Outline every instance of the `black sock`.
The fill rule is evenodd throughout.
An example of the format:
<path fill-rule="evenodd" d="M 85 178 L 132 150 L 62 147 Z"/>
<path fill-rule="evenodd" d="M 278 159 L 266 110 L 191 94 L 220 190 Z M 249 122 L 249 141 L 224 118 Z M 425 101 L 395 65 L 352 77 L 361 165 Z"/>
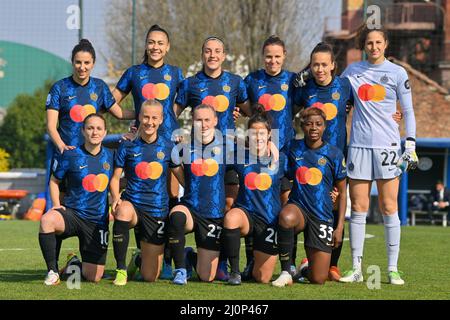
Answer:
<path fill-rule="evenodd" d="M 279 250 L 279 257 L 282 271 L 286 271 L 289 272 L 291 263 L 291 256 L 293 248 L 294 230 L 293 228 L 286 229 L 279 225 L 277 235 L 277 239 Z"/>
<path fill-rule="evenodd" d="M 186 268 L 186 264 L 184 259 L 185 237 L 185 233 L 186 215 L 181 212 L 175 212 L 170 215 L 169 222 L 168 232 L 169 244 L 170 251 L 174 261 L 175 269 Z"/>
<path fill-rule="evenodd" d="M 222 235 L 222 241 L 224 245 L 224 252 L 230 262 L 232 272 L 239 273 L 239 263 L 240 241 L 240 228 L 231 229 L 223 228 Z"/>
<path fill-rule="evenodd" d="M 186 257 L 189 261 L 195 271 L 196 271 L 197 261 L 197 253 L 194 251 L 190 251 L 189 253 L 188 251 L 187 257 Z"/>
<path fill-rule="evenodd" d="M 171 253 L 169 245 L 169 242 L 167 238 L 167 240 L 164 249 L 164 254 L 163 258 L 166 265 L 171 265 L 172 259 Z"/>
<path fill-rule="evenodd" d="M 127 250 L 129 242 L 129 222 L 125 221 L 115 220 L 113 226 L 113 242 L 114 256 L 117 263 L 117 269 L 125 270 L 127 269 L 126 264 L 126 260 Z"/>
<path fill-rule="evenodd" d="M 253 260 L 254 259 L 253 254 L 253 235 L 247 235 L 245 238 L 245 249 L 247 262 L 246 265 L 249 265 Z"/>
<path fill-rule="evenodd" d="M 59 271 L 59 268 L 58 264 L 61 248 L 62 244 L 62 240 L 63 240 L 60 236 L 56 235 L 55 234 L 56 240 L 56 266 Z"/>
<path fill-rule="evenodd" d="M 291 260 L 291 265 L 296 265 L 295 260 L 296 262 L 297 252 L 297 246 L 298 238 L 298 234 L 295 234 L 294 236 L 294 240 L 292 253 Z"/>
<path fill-rule="evenodd" d="M 57 263 L 56 262 L 56 248 L 57 244 L 56 237 L 54 232 L 50 233 L 39 233 L 39 242 L 42 253 L 47 266 L 47 271 L 53 270 L 53 271 L 58 273 Z"/>
<path fill-rule="evenodd" d="M 343 241 L 342 241 L 340 246 L 336 248 L 333 249 L 331 254 L 330 267 L 333 266 L 337 267 L 338 266 L 338 262 L 341 254 L 343 243 Z M 342 240 L 344 237 L 344 231 L 343 229 Z"/>
<path fill-rule="evenodd" d="M 140 250 L 141 248 L 141 238 L 139 228 L 136 226 L 134 229 L 134 234 L 137 248 Z"/>

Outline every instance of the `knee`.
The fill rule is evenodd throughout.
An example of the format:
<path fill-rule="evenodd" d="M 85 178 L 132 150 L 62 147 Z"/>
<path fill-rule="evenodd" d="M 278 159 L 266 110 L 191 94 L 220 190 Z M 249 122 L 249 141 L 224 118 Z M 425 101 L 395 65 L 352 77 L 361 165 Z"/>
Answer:
<path fill-rule="evenodd" d="M 254 279 L 259 283 L 267 284 L 271 281 L 272 275 L 264 274 L 263 274 L 259 272 L 254 272 L 253 275 Z"/>
<path fill-rule="evenodd" d="M 235 210 L 230 210 L 232 211 L 227 212 L 224 218 L 224 227 L 227 228 L 233 229 L 239 227 L 240 223 L 240 215 L 235 212 Z"/>
<path fill-rule="evenodd" d="M 52 232 L 56 230 L 54 230 L 55 220 L 54 211 L 52 210 L 50 211 L 49 211 L 43 215 L 42 216 L 40 222 L 41 231 L 46 232 Z"/>
<path fill-rule="evenodd" d="M 398 207 L 396 202 L 392 201 L 382 201 L 380 204 L 382 212 L 382 213 L 387 215 L 392 214 L 398 211 Z"/>
<path fill-rule="evenodd" d="M 279 218 L 279 225 L 280 225 L 284 228 L 291 228 L 295 227 L 296 223 L 296 219 L 295 214 L 292 213 L 287 211 L 283 211 L 285 212 L 281 212 Z"/>
<path fill-rule="evenodd" d="M 82 275 L 84 277 L 86 281 L 95 283 L 99 283 L 101 281 L 103 274 L 86 273 Z"/>
<path fill-rule="evenodd" d="M 168 231 L 169 235 L 171 234 L 181 232 L 179 231 L 184 232 L 184 228 L 186 224 L 187 219 L 185 214 L 182 212 L 177 211 L 170 214 L 169 221 L 169 226 Z"/>
<path fill-rule="evenodd" d="M 156 281 L 157 277 L 157 275 L 155 274 L 144 274 L 143 272 L 142 276 L 145 282 L 149 282 L 151 283 Z"/>
<path fill-rule="evenodd" d="M 310 275 L 308 278 L 310 282 L 310 283 L 315 284 L 321 285 L 325 284 L 325 283 L 327 279 L 327 274 L 326 276 L 322 275 Z"/>
<path fill-rule="evenodd" d="M 213 281 L 215 277 L 215 275 L 208 274 L 204 273 L 200 273 L 199 276 L 200 281 L 205 282 L 213 282 Z"/>

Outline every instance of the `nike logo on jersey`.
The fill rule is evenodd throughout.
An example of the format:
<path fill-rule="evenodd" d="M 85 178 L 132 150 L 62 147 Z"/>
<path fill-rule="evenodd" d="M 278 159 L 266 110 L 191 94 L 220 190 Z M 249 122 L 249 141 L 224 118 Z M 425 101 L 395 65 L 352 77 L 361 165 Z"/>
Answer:
<path fill-rule="evenodd" d="M 297 161 L 302 160 L 305 158 L 303 157 L 299 157 L 294 159 Z"/>
<path fill-rule="evenodd" d="M 85 166 L 80 166 L 79 168 L 80 170 L 85 168 L 89 166 L 87 165 L 83 165 Z"/>
<path fill-rule="evenodd" d="M 207 90 L 207 88 L 202 88 L 204 89 L 200 89 L 200 92 L 203 92 Z"/>
<path fill-rule="evenodd" d="M 259 90 L 264 88 L 268 86 L 264 85 L 262 86 L 258 86 L 258 88 Z"/>
<path fill-rule="evenodd" d="M 356 78 L 360 78 L 364 76 L 362 74 L 360 75 L 356 75 Z"/>
<path fill-rule="evenodd" d="M 72 100 L 77 97 L 75 96 L 70 96 L 69 95 L 68 100 Z"/>
<path fill-rule="evenodd" d="M 311 95 L 307 98 L 310 99 L 311 99 L 317 96 L 316 94 L 312 95 Z"/>
<path fill-rule="evenodd" d="M 133 154 L 134 157 L 137 157 L 143 154 L 141 153 L 137 153 L 139 154 Z"/>
<path fill-rule="evenodd" d="M 328 246 L 332 246 L 332 243 L 326 242 L 327 247 Z"/>
<path fill-rule="evenodd" d="M 142 80 L 148 77 L 146 76 L 140 76 L 139 79 Z"/>
<path fill-rule="evenodd" d="M 250 166 L 252 164 L 244 164 L 244 168 Z"/>

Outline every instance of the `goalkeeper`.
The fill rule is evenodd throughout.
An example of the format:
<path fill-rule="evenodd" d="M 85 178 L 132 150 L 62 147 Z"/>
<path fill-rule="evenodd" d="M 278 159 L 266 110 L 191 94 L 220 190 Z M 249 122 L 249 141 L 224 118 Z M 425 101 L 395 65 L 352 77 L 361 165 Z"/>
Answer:
<path fill-rule="evenodd" d="M 379 29 L 370 29 L 366 27 L 361 30 L 359 38 L 359 47 L 365 51 L 368 60 L 354 63 L 348 66 L 341 76 L 349 79 L 352 86 L 354 98 L 354 107 L 347 161 L 351 203 L 350 238 L 350 243 L 353 262 L 353 269 L 345 274 L 339 281 L 344 282 L 363 282 L 362 262 L 365 233 L 366 218 L 369 207 L 369 198 L 372 182 L 376 180 L 379 196 L 379 207 L 383 216 L 388 262 L 388 279 L 390 284 L 403 285 L 404 281 L 397 267 L 400 248 L 400 236 L 401 232 L 397 201 L 399 185 L 399 177 L 404 171 L 416 168 L 418 160 L 415 150 L 415 141 L 416 127 L 410 86 L 407 73 L 404 68 L 387 60 L 384 55 L 388 44 L 387 34 L 385 30 Z M 397 99 L 399 101 L 406 124 L 406 138 L 405 149 L 402 155 L 399 127 L 391 116 L 396 110 Z"/>

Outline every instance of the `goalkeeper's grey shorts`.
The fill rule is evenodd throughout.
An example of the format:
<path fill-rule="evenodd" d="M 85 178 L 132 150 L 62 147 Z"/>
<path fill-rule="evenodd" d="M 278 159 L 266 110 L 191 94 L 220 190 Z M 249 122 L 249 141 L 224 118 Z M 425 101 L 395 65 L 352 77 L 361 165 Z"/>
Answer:
<path fill-rule="evenodd" d="M 388 179 L 392 179 L 401 175 L 402 171 L 396 165 L 401 156 L 401 149 L 381 149 L 354 147 L 348 147 L 347 166 L 347 176 L 352 179 L 374 181 L 372 180 Z"/>

